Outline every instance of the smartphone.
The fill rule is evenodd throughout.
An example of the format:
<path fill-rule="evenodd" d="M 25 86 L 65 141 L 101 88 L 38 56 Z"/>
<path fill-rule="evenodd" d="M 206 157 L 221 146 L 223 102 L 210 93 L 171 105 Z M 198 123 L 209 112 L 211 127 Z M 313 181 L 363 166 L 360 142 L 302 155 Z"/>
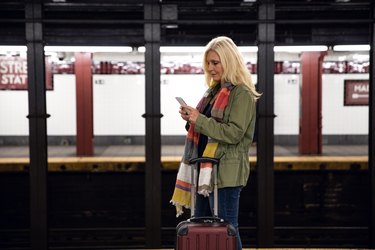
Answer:
<path fill-rule="evenodd" d="M 187 106 L 186 102 L 180 97 L 175 97 L 178 102 L 179 102 L 181 106 Z"/>

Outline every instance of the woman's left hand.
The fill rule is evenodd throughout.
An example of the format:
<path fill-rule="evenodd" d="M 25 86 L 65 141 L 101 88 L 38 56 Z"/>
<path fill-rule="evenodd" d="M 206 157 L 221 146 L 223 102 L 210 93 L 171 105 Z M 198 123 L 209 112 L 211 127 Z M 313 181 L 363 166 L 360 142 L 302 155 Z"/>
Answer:
<path fill-rule="evenodd" d="M 186 106 L 182 108 L 184 109 L 180 109 L 180 113 L 182 118 L 187 121 L 191 124 L 195 124 L 197 119 L 199 115 L 200 114 L 198 110 L 194 108 L 189 106 Z"/>

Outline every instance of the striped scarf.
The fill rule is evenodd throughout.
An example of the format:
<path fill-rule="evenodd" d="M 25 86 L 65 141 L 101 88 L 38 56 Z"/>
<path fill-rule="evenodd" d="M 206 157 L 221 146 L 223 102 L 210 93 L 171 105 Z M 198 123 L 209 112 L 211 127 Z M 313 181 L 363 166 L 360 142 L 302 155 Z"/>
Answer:
<path fill-rule="evenodd" d="M 194 124 L 190 124 L 185 143 L 185 148 L 178 172 L 174 191 L 171 202 L 176 208 L 176 218 L 183 213 L 183 208 L 190 208 L 191 198 L 191 189 L 192 185 L 191 170 L 193 166 L 189 165 L 189 160 L 198 157 L 198 145 L 200 134 L 195 132 L 194 131 Z M 211 111 L 211 117 L 218 122 L 223 122 L 224 111 L 228 103 L 230 92 L 234 86 L 230 83 L 225 83 L 225 87 L 220 89 Z M 212 163 L 200 163 L 200 172 L 198 182 L 198 193 L 208 197 L 212 190 Z M 219 144 L 210 138 L 208 138 L 208 142 L 203 153 L 203 157 L 215 157 L 216 150 Z M 201 113 L 203 113 L 205 103 L 207 98 L 212 90 L 213 89 L 209 89 L 197 105 L 197 109 Z M 193 182 L 196 183 L 196 178 Z"/>

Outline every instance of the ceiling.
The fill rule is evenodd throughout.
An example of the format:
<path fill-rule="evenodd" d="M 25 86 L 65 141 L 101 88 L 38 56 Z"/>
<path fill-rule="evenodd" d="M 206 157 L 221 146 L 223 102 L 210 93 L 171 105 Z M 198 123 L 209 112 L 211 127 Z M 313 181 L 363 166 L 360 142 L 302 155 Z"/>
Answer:
<path fill-rule="evenodd" d="M 43 0 L 43 8 L 44 40 L 47 45 L 95 45 L 140 46 L 144 45 L 144 5 L 154 0 Z M 370 31 L 373 24 L 372 12 L 374 5 L 371 0 L 274 0 L 275 8 L 275 39 L 276 45 L 303 45 L 370 44 Z M 161 46 L 196 45 L 205 45 L 213 36 L 224 35 L 230 36 L 239 45 L 257 45 L 258 9 L 261 0 L 160 0 L 156 3 L 161 7 L 161 18 L 149 21 L 161 24 Z M 8 0 L 2 0 L 0 4 L 0 45 L 21 45 L 25 44 L 25 7 L 24 1 Z"/>

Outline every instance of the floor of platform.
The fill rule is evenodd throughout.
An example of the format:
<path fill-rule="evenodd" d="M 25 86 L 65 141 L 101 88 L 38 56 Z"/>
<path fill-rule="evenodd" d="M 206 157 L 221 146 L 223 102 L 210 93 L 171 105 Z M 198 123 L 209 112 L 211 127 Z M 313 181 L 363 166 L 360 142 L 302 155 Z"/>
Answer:
<path fill-rule="evenodd" d="M 145 145 L 114 145 L 112 146 L 96 146 L 94 149 L 94 156 L 101 157 L 114 156 L 112 157 L 127 156 L 145 156 Z M 322 153 L 321 156 L 368 156 L 368 145 L 323 145 Z M 0 158 L 17 157 L 29 157 L 29 150 L 28 146 L 0 146 Z M 48 146 L 48 157 L 72 157 L 76 156 L 76 146 Z M 274 156 L 300 156 L 297 146 L 282 146 L 276 145 L 274 148 Z M 183 152 L 183 146 L 179 145 L 163 145 L 161 152 L 161 156 L 181 156 Z M 252 146 L 249 152 L 250 156 L 256 156 L 256 146 Z"/>

